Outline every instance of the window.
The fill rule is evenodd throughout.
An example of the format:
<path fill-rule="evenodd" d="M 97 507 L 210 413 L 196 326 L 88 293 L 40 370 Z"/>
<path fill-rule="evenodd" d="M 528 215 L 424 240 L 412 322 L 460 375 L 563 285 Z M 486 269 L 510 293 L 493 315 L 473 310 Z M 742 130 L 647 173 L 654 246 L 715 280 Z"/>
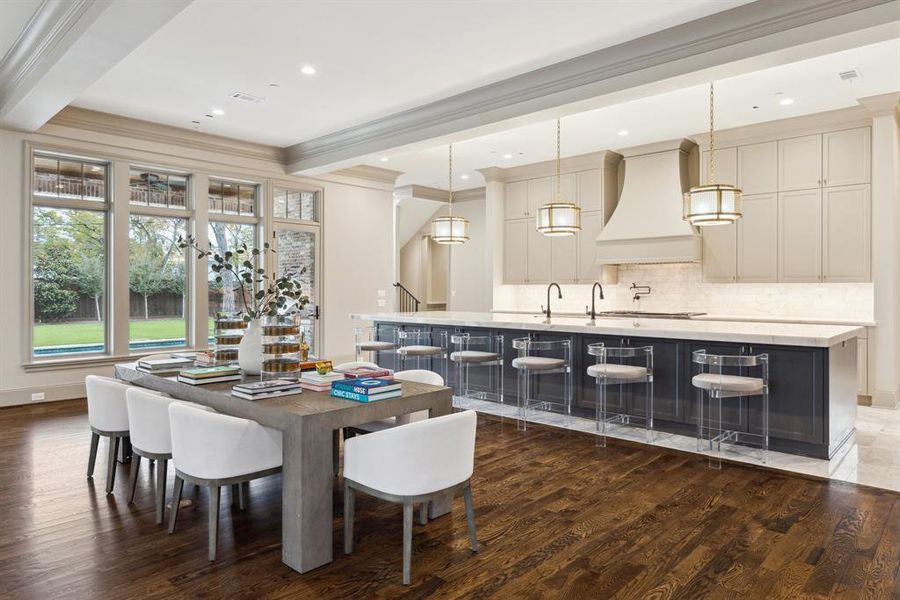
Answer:
<path fill-rule="evenodd" d="M 155 347 L 179 347 L 185 345 L 187 337 L 186 300 L 186 267 L 184 250 L 178 248 L 178 238 L 186 235 L 186 219 L 132 214 L 129 220 L 129 283 L 130 295 L 129 346 L 132 351 Z"/>
<path fill-rule="evenodd" d="M 220 180 L 209 179 L 208 208 L 211 220 L 218 214 L 230 215 L 253 216 L 257 215 L 258 191 L 259 187 L 257 184 L 232 182 Z"/>
<path fill-rule="evenodd" d="M 217 274 L 210 269 L 208 273 L 209 325 L 209 332 L 212 336 L 214 327 L 213 318 L 217 312 L 235 313 L 244 310 L 244 303 L 241 297 L 242 290 L 248 300 L 252 290 L 242 288 L 240 283 L 234 273 L 223 271 Z M 245 242 L 250 249 L 256 245 L 256 224 L 251 224 L 214 221 L 210 221 L 208 231 L 209 247 L 212 252 L 222 255 L 229 251 L 233 251 Z M 235 254 L 233 261 L 236 266 L 245 260 L 245 256 Z M 221 281 L 217 282 L 216 277 L 221 277 Z"/>
<path fill-rule="evenodd" d="M 300 220 L 318 222 L 318 192 L 275 188 L 274 195 L 273 217 L 280 219 Z"/>
<path fill-rule="evenodd" d="M 101 162 L 51 154 L 37 153 L 33 156 L 31 260 L 32 322 L 32 355 L 41 357 L 102 352 L 106 351 L 107 277 L 107 165 Z"/>
<path fill-rule="evenodd" d="M 137 205 L 183 209 L 187 208 L 187 177 L 183 175 L 172 174 L 138 168 L 132 168 L 130 172 L 130 203 Z"/>

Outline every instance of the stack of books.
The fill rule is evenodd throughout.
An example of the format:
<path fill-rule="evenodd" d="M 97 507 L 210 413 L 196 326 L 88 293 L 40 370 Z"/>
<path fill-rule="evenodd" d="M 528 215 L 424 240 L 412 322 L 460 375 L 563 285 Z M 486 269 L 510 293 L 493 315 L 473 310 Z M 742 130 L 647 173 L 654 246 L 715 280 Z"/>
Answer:
<path fill-rule="evenodd" d="M 200 367 L 183 369 L 179 372 L 178 381 L 192 385 L 200 385 L 237 380 L 241 378 L 240 368 L 237 366 L 215 366 L 213 367 Z"/>
<path fill-rule="evenodd" d="M 144 359 L 138 360 L 137 365 L 137 370 L 142 372 L 160 375 L 173 374 L 180 372 L 183 368 L 191 366 L 194 364 L 193 358 L 186 358 L 173 356 L 168 358 Z"/>
<path fill-rule="evenodd" d="M 215 365 L 216 361 L 214 352 L 210 351 L 201 351 L 196 353 L 194 360 L 195 366 L 202 367 L 206 367 Z"/>
<path fill-rule="evenodd" d="M 331 384 L 335 381 L 342 381 L 345 377 L 343 373 L 332 371 L 325 374 L 320 374 L 315 371 L 302 372 L 299 382 L 301 387 L 307 390 L 321 392 L 329 392 L 331 389 Z"/>
<path fill-rule="evenodd" d="M 375 369 L 364 367 L 355 367 L 357 368 L 346 369 L 341 371 L 344 375 L 346 379 L 357 379 L 362 378 L 371 379 L 375 378 L 393 380 L 393 373 L 390 369 L 378 368 L 380 369 Z"/>
<path fill-rule="evenodd" d="M 401 383 L 377 378 L 361 378 L 357 379 L 345 379 L 331 383 L 331 396 L 362 402 L 372 402 L 402 396 Z"/>
<path fill-rule="evenodd" d="M 243 399 L 254 400 L 276 397 L 284 395 L 297 394 L 302 392 L 301 386 L 295 381 L 283 379 L 272 379 L 274 380 L 261 381 L 237 384 L 232 387 L 232 395 Z"/>

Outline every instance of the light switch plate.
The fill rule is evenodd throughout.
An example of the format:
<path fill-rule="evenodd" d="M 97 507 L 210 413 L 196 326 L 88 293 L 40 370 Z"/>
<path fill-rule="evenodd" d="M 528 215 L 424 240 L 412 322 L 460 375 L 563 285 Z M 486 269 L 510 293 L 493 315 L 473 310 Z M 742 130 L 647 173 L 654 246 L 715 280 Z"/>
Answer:
<path fill-rule="evenodd" d="M 31 396 L 31 400 L 34 401 L 40 401 L 45 400 L 45 393 L 41 392 L 37 392 L 39 393 L 32 393 Z"/>
<path fill-rule="evenodd" d="M 386 306 L 386 300 L 382 299 L 380 299 L 377 301 L 378 307 L 382 308 Z"/>
<path fill-rule="evenodd" d="M 377 291 L 377 294 L 379 298 L 385 298 L 386 296 L 386 291 L 382 289 L 381 289 Z"/>

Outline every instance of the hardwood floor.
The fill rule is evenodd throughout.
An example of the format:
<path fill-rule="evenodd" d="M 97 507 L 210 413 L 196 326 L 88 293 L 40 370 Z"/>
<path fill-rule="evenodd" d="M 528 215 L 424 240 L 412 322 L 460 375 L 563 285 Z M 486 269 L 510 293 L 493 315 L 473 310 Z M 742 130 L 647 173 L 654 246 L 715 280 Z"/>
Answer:
<path fill-rule="evenodd" d="M 114 496 L 104 495 L 105 462 L 99 460 L 93 481 L 84 478 L 90 437 L 83 400 L 0 409 L 0 592 L 3 598 L 170 598 L 174 597 L 249 598 L 702 598 L 900 598 L 900 494 L 841 483 L 810 480 L 749 467 L 727 465 L 720 471 L 710 470 L 700 457 L 614 442 L 606 449 L 596 448 L 591 436 L 536 426 L 525 434 L 491 417 L 480 418 L 473 492 L 481 551 L 476 556 L 469 552 L 462 498 L 456 499 L 453 514 L 414 529 L 412 587 L 400 585 L 402 508 L 357 495 L 355 554 L 342 555 L 339 485 L 335 485 L 334 563 L 302 576 L 280 563 L 280 479 L 276 476 L 252 484 L 248 510 L 230 507 L 230 493 L 223 491 L 218 560 L 210 564 L 206 557 L 206 495 L 185 487 L 195 505 L 182 510 L 174 536 L 154 524 L 153 477 L 144 464 L 134 506 L 125 504 L 128 466 L 119 466 Z"/>

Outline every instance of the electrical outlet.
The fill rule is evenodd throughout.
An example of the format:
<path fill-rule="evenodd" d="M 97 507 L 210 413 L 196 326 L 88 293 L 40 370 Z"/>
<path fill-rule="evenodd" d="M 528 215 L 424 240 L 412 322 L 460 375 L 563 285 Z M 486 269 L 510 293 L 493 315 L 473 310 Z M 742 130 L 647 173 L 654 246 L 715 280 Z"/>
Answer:
<path fill-rule="evenodd" d="M 40 401 L 45 400 L 45 393 L 41 392 L 37 392 L 39 393 L 32 393 L 31 396 L 31 400 L 34 401 Z"/>
<path fill-rule="evenodd" d="M 380 298 L 385 298 L 386 296 L 386 291 L 382 289 L 379 289 L 377 292 L 377 296 Z"/>
<path fill-rule="evenodd" d="M 380 307 L 382 308 L 386 306 L 386 300 L 382 299 L 379 299 L 377 302 L 378 307 Z"/>

